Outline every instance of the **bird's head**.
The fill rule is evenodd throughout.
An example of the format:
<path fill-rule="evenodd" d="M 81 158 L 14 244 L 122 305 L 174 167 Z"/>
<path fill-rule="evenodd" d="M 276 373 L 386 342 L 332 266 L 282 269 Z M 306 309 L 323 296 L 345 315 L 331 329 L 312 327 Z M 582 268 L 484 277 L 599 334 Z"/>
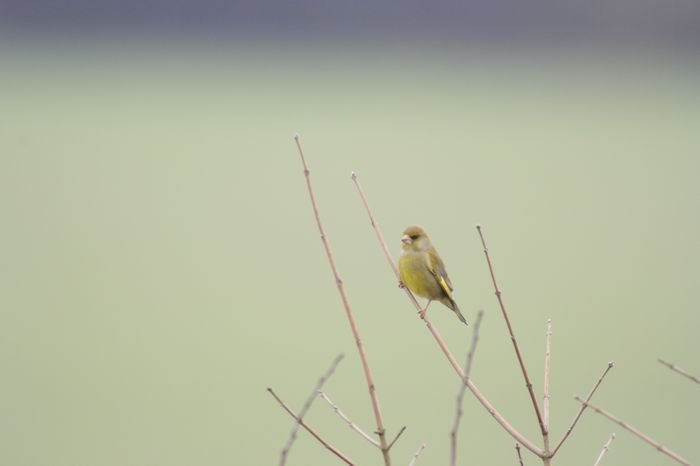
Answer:
<path fill-rule="evenodd" d="M 430 247 L 430 239 L 424 230 L 419 226 L 409 226 L 404 230 L 402 238 L 401 237 L 403 251 L 427 251 Z"/>

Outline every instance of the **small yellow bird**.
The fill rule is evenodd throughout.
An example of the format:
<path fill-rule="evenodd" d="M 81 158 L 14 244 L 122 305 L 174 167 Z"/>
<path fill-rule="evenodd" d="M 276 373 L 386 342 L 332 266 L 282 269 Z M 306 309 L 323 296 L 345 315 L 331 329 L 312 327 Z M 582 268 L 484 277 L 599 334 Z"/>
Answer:
<path fill-rule="evenodd" d="M 419 226 L 409 226 L 404 230 L 402 238 L 402 251 L 398 264 L 402 285 L 407 286 L 414 294 L 428 299 L 426 306 L 419 314 L 423 318 L 430 303 L 434 300 L 439 301 L 447 307 L 455 312 L 459 319 L 467 326 L 467 321 L 461 313 L 452 296 L 453 288 L 443 262 L 425 231 Z"/>

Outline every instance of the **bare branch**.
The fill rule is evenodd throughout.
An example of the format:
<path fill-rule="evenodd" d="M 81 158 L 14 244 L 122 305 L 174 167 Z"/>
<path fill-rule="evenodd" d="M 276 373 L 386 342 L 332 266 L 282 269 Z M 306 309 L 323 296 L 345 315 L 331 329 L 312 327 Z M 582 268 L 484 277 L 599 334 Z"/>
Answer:
<path fill-rule="evenodd" d="M 520 446 L 517 442 L 515 445 L 515 446 L 520 466 L 524 466 L 523 464 L 523 460 L 521 455 Z"/>
<path fill-rule="evenodd" d="M 603 416 L 614 422 L 641 439 L 662 453 L 663 453 L 673 459 L 680 464 L 690 466 L 690 463 L 679 455 L 665 447 L 664 446 L 625 422 L 620 420 L 604 410 L 582 399 L 578 396 L 573 397 L 584 406 L 587 406 Z"/>
<path fill-rule="evenodd" d="M 586 407 L 585 403 L 580 408 L 568 429 L 553 451 L 551 456 L 554 456 L 568 437 L 574 428 Z M 597 389 L 602 382 L 604 378 L 610 370 L 614 365 L 614 361 L 610 361 L 602 374 L 592 388 L 589 393 L 586 399 L 586 402 L 590 401 L 594 394 Z"/>
<path fill-rule="evenodd" d="M 323 391 L 319 391 L 318 394 L 321 398 L 327 402 L 335 412 L 337 414 L 344 420 L 349 427 L 376 447 L 381 448 L 379 443 L 366 433 L 347 417 L 330 399 Z"/>
<path fill-rule="evenodd" d="M 510 335 L 518 361 L 520 365 L 527 389 L 530 396 L 540 429 L 543 436 L 547 436 L 547 430 L 544 424 L 536 398 L 519 347 L 502 298 L 502 293 L 498 286 L 486 243 L 482 232 L 481 225 L 476 225 L 484 249 L 484 253 L 486 258 L 494 287 L 496 296 Z"/>
<path fill-rule="evenodd" d="M 543 435 L 544 449 L 546 453 L 550 452 L 549 438 L 550 426 L 550 384 L 551 348 L 552 324 L 550 319 L 547 320 L 546 335 L 544 371 L 543 394 L 543 425 L 546 433 Z"/>
<path fill-rule="evenodd" d="M 316 393 L 320 390 L 326 381 L 334 372 L 337 366 L 344 357 L 344 356 L 341 352 L 334 360 L 330 367 L 322 377 L 320 378 L 312 392 L 305 402 L 296 419 L 296 422 L 294 423 L 287 442 L 281 453 L 279 466 L 284 466 L 290 449 L 297 436 L 297 432 L 303 418 L 307 413 L 316 397 Z M 271 389 L 268 390 L 274 395 Z"/>
<path fill-rule="evenodd" d="M 353 171 L 351 175 L 353 181 L 356 186 L 364 206 L 367 212 L 372 226 L 383 249 L 386 258 L 396 276 L 400 279 L 400 274 L 396 265 L 380 228 L 376 223 L 363 190 L 362 189 L 357 174 Z"/>
<path fill-rule="evenodd" d="M 664 365 L 673 371 L 691 380 L 696 383 L 700 384 L 700 378 L 697 377 L 691 374 L 672 363 L 667 362 L 658 357 L 658 362 Z"/>
<path fill-rule="evenodd" d="M 594 464 L 594 466 L 599 466 L 604 456 L 608 451 L 611 444 L 615 438 L 615 433 L 612 433 L 611 435 L 605 444 Z"/>
<path fill-rule="evenodd" d="M 550 377 L 551 355 L 551 346 L 552 326 L 551 319 L 547 319 L 547 324 L 546 335 L 545 356 L 544 373 L 543 396 L 543 420 L 545 429 L 549 432 L 550 408 L 550 398 L 549 383 Z"/>
<path fill-rule="evenodd" d="M 425 448 L 427 446 L 427 442 L 420 445 L 420 446 L 413 456 L 408 466 L 415 466 L 416 463 L 418 458 L 421 453 Z"/>
<path fill-rule="evenodd" d="M 310 180 L 310 174 L 298 136 L 294 137 L 304 170 L 305 179 L 310 200 L 318 228 L 336 283 L 358 350 L 362 364 L 366 381 L 377 426 L 376 434 L 378 435 L 385 466 L 390 466 L 391 462 L 386 437 L 386 431 L 375 385 L 369 365 L 364 345 L 361 339 L 358 327 L 355 321 L 355 317 L 344 289 L 343 281 L 340 278 L 326 234 L 322 225 L 318 208 Z"/>
<path fill-rule="evenodd" d="M 461 418 L 463 414 L 462 404 L 467 385 L 462 382 L 457 398 L 457 408 L 452 430 L 450 435 L 451 439 L 451 466 L 456 466 L 457 458 L 457 435 Z M 475 324 L 474 325 L 471 345 L 467 355 L 464 371 L 465 379 L 469 379 L 474 354 L 479 338 L 479 330 L 484 313 L 481 309 L 477 315 Z"/>
<path fill-rule="evenodd" d="M 406 426 L 403 426 L 396 435 L 393 440 L 389 443 L 388 448 L 389 449 L 391 449 L 399 438 L 403 433 L 406 429 Z"/>
<path fill-rule="evenodd" d="M 468 352 L 464 370 L 465 378 L 469 380 L 473 361 L 474 354 L 479 340 L 479 331 L 481 322 L 483 319 L 484 311 L 479 309 L 477 316 L 473 332 L 472 340 L 469 352 Z M 462 393 L 465 391 L 461 389 Z"/>
<path fill-rule="evenodd" d="M 537 456 L 543 458 L 543 451 L 530 441 L 514 428 L 493 406 L 470 379 L 465 379 L 465 375 L 460 365 L 452 354 L 439 333 L 426 316 L 422 319 L 447 358 L 450 364 L 472 393 L 501 426 L 517 441 Z M 354 172 L 352 178 L 357 188 L 377 237 L 385 253 L 386 258 L 398 281 L 400 281 L 399 273 L 392 257 L 380 228 L 375 219 L 370 208 L 363 191 L 359 183 L 357 175 Z M 422 309 L 408 288 L 404 287 L 404 291 L 409 299 L 419 312 Z"/>
<path fill-rule="evenodd" d="M 353 462 L 322 438 L 313 430 L 298 416 L 281 400 L 271 388 L 267 388 L 268 392 L 273 396 L 287 413 L 291 416 L 308 432 L 327 449 L 348 465 L 353 466 Z"/>

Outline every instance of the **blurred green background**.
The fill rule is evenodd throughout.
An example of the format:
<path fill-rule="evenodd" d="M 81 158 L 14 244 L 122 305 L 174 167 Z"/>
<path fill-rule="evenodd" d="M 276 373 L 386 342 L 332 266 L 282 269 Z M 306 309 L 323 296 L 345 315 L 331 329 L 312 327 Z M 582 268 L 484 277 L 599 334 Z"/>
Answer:
<path fill-rule="evenodd" d="M 269 385 L 296 410 L 339 351 L 347 355 L 325 390 L 351 419 L 371 432 L 375 426 L 357 352 L 314 223 L 293 136 L 301 135 L 322 215 L 369 357 L 390 437 L 404 424 L 408 429 L 392 451 L 395 464 L 406 464 L 422 441 L 428 444 L 418 464 L 446 464 L 459 382 L 389 270 L 349 176 L 356 170 L 396 257 L 402 228 L 416 222 L 427 228 L 449 268 L 459 304 L 469 320 L 486 310 L 472 375 L 475 382 L 515 427 L 539 445 L 537 425 L 493 291 L 474 224 L 483 224 L 506 304 L 539 398 L 542 392 L 545 322 L 553 319 L 552 436 L 557 442 L 578 408 L 573 394 L 585 395 L 611 359 L 617 363 L 593 400 L 694 462 L 698 461 L 699 388 L 655 362 L 658 356 L 700 373 L 698 272 L 700 268 L 700 71 L 695 59 L 634 48 L 624 50 L 462 47 L 430 42 L 375 44 L 301 42 L 291 43 L 49 43 L 6 43 L 2 48 L 0 138 L 0 284 L 0 463 L 8 465 L 275 465 L 293 423 L 265 390 Z M 591 465 L 611 432 L 619 434 L 603 464 L 669 465 L 671 461 L 600 416 L 587 411 L 554 464 Z M 514 442 L 468 394 L 460 436 L 460 464 L 516 464 Z M 381 456 L 318 400 L 307 422 L 358 464 L 381 464 Z M 444 307 L 432 306 L 431 318 L 461 361 L 472 336 Z M 338 463 L 303 431 L 290 453 L 289 465 Z M 526 464 L 539 464 L 527 451 Z"/>

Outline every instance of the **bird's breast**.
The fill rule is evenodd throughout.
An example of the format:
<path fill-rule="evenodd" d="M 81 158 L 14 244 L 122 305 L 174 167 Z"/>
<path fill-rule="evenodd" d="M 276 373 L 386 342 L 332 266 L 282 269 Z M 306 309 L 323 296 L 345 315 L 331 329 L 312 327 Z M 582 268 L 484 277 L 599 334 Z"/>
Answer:
<path fill-rule="evenodd" d="M 427 262 L 427 257 L 425 253 L 419 253 L 405 252 L 400 256 L 399 263 L 399 269 L 402 282 L 415 294 L 425 298 L 434 299 L 438 299 L 442 296 L 443 292 L 440 286 L 428 267 Z"/>

